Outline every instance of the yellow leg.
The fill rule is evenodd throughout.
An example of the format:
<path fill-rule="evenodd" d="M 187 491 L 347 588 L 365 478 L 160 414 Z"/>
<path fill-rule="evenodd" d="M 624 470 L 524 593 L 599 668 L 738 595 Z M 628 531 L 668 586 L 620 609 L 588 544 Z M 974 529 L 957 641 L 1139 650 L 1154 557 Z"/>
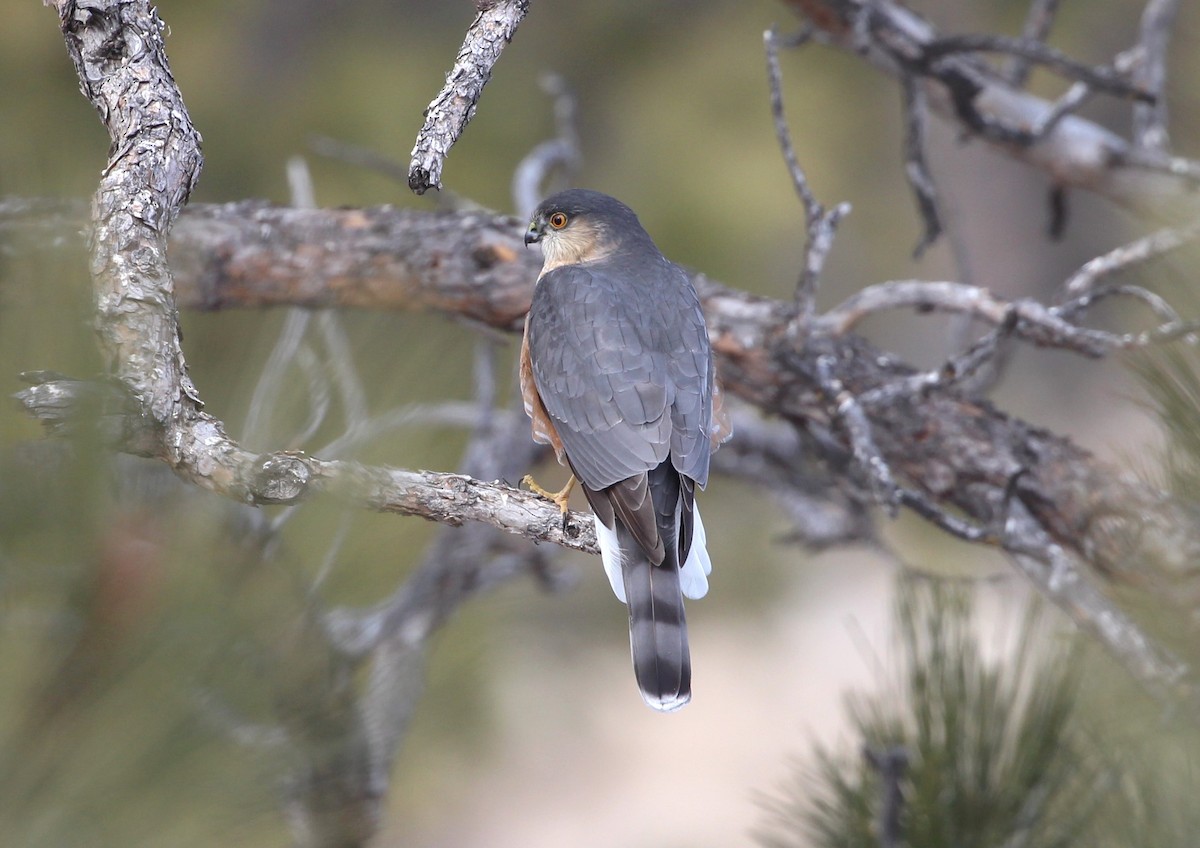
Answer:
<path fill-rule="evenodd" d="M 526 475 L 521 482 L 531 491 L 555 503 L 563 514 L 564 518 L 568 510 L 568 501 L 571 492 L 576 483 L 576 477 L 572 474 L 563 488 L 556 493 L 545 489 L 536 482 L 531 475 Z"/>

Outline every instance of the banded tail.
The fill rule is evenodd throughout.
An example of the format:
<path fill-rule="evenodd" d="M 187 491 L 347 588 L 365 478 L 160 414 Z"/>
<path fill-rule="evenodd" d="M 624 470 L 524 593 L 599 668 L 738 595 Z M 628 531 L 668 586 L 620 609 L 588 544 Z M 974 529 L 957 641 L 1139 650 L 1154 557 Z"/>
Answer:
<path fill-rule="evenodd" d="M 661 562 L 655 565 L 651 555 L 622 520 L 618 509 L 611 530 L 597 514 L 595 523 L 604 566 L 615 594 L 628 605 L 631 651 L 636 680 L 645 703 L 658 711 L 669 712 L 680 708 L 691 699 L 691 668 L 683 597 L 700 598 L 707 592 L 707 573 L 711 570 L 703 525 L 695 508 L 691 481 L 680 476 L 667 461 L 649 473 L 648 492 L 653 505 L 656 529 L 663 553 Z M 681 553 L 685 564 L 680 567 Z"/>

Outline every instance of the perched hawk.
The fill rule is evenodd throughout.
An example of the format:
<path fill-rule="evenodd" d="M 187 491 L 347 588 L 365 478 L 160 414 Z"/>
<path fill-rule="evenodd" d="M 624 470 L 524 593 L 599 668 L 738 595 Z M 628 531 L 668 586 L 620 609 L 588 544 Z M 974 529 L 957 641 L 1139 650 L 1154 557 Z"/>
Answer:
<path fill-rule="evenodd" d="M 526 322 L 521 357 L 521 387 L 535 440 L 550 444 L 578 480 L 592 508 L 605 571 L 618 598 L 628 605 L 632 656 L 637 683 L 646 702 L 657 710 L 672 711 L 689 702 L 691 673 L 683 599 L 704 597 L 711 568 L 703 524 L 694 500 L 696 488 L 707 484 L 711 453 L 729 434 L 715 379 L 713 357 L 699 298 L 686 272 L 663 256 L 630 208 L 605 194 L 576 188 L 549 197 L 535 210 L 524 241 L 542 244 L 544 262 Z M 571 484 L 553 497 L 565 511 Z"/>

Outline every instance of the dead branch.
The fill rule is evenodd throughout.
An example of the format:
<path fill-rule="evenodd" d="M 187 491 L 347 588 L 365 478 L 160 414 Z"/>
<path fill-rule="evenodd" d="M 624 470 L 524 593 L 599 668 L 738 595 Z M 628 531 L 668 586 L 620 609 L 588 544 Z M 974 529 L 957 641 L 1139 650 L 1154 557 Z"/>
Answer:
<path fill-rule="evenodd" d="M 806 240 L 801 274 L 796 289 L 797 317 L 802 324 L 810 320 L 813 313 L 818 282 L 839 223 L 850 211 L 850 204 L 842 203 L 831 209 L 826 209 L 816 198 L 809 185 L 807 177 L 796 155 L 789 128 L 784 112 L 782 89 L 782 77 L 778 57 L 778 48 L 781 40 L 774 29 L 768 29 L 764 34 L 771 107 L 777 137 L 797 195 L 803 204 L 806 226 Z M 803 32 L 789 41 L 789 46 L 797 46 L 807 39 L 807 33 Z"/>
<path fill-rule="evenodd" d="M 441 174 L 446 156 L 473 116 L 484 87 L 490 79 L 493 67 L 528 11 L 529 0 L 479 0 L 477 16 L 469 27 L 453 67 L 447 75 L 446 84 L 426 109 L 426 119 L 412 151 L 407 184 L 418 196 L 431 188 L 441 189 Z"/>
<path fill-rule="evenodd" d="M 1099 281 L 1106 277 L 1168 253 L 1200 237 L 1200 223 L 1182 227 L 1163 229 L 1121 246 L 1088 261 L 1063 284 L 1061 292 L 1063 298 L 1079 298 L 1093 291 Z"/>

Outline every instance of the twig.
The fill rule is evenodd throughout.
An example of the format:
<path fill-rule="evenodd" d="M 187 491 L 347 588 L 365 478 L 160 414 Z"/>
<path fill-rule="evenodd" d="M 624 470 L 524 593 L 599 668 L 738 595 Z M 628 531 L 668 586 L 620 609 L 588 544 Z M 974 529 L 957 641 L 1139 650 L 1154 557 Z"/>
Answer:
<path fill-rule="evenodd" d="M 418 135 L 412 152 L 408 175 L 408 185 L 415 194 L 422 195 L 430 188 L 441 189 L 441 176 L 445 158 L 475 113 L 483 88 L 490 79 L 493 67 L 528 11 L 529 0 L 483 0 L 479 5 L 479 12 L 469 27 L 453 67 L 447 76 L 446 84 L 426 109 L 426 120 Z"/>
<path fill-rule="evenodd" d="M 1200 222 L 1181 227 L 1162 229 L 1089 260 L 1065 281 L 1060 290 L 1059 301 L 1081 297 L 1093 289 L 1099 280 L 1112 274 L 1157 257 L 1176 249 L 1200 237 Z"/>
<path fill-rule="evenodd" d="M 1095 93 L 1095 89 L 1087 82 L 1077 81 L 1052 105 L 1050 110 L 1039 118 L 1032 127 L 1031 136 L 1034 143 L 1040 141 L 1050 134 L 1065 117 L 1076 112 Z M 1137 66 L 1141 50 L 1125 50 L 1115 58 L 1113 64 L 1114 70 L 1123 74 L 1128 73 Z M 1135 104 L 1135 110 L 1140 106 Z"/>
<path fill-rule="evenodd" d="M 782 75 L 779 63 L 778 52 L 779 35 L 773 27 L 764 31 L 763 37 L 767 67 L 771 108 L 777 138 L 795 190 L 803 205 L 806 219 L 810 224 L 823 213 L 823 208 L 814 195 L 808 183 L 807 176 L 796 155 L 784 109 L 782 91 Z"/>
<path fill-rule="evenodd" d="M 1010 338 L 1018 323 L 1018 312 L 1010 310 L 1005 321 L 959 354 L 951 357 L 940 368 L 914 374 L 885 384 L 860 395 L 860 403 L 867 408 L 886 405 L 901 397 L 921 396 L 930 391 L 959 388 L 973 382 L 984 367 L 992 363 L 1000 352 L 1005 341 Z"/>
<path fill-rule="evenodd" d="M 916 200 L 919 213 L 924 226 L 924 231 L 913 251 L 914 258 L 919 258 L 929 246 L 933 244 L 942 232 L 942 226 L 935 186 L 925 154 L 925 120 L 926 110 L 924 93 L 913 75 L 904 72 L 901 78 L 905 119 L 905 138 L 904 145 L 905 173 Z"/>
<path fill-rule="evenodd" d="M 1135 103 L 1133 109 L 1133 138 L 1135 146 L 1157 153 L 1165 154 L 1169 151 L 1168 108 L 1165 95 L 1167 51 L 1178 9 L 1178 0 L 1148 0 L 1141 19 L 1139 37 L 1140 59 L 1133 72 L 1133 80 L 1141 88 L 1153 95 L 1153 100 L 1147 103 Z"/>
<path fill-rule="evenodd" d="M 1064 316 L 1074 317 L 1075 311 L 1088 309 L 1094 303 L 1106 298 L 1119 296 L 1128 297 L 1140 301 L 1150 309 L 1161 323 L 1171 325 L 1183 323 L 1183 320 L 1176 310 L 1161 296 L 1140 286 L 1132 285 L 1109 285 L 1097 288 L 1075 300 L 1062 305 L 1059 310 Z"/>
<path fill-rule="evenodd" d="M 989 34 L 967 34 L 940 37 L 926 45 L 923 52 L 923 60 L 932 63 L 943 57 L 963 52 L 997 52 L 1018 56 L 1048 68 L 1064 77 L 1085 83 L 1097 91 L 1144 102 L 1154 102 L 1155 94 L 1129 81 L 1120 73 L 1111 67 L 1086 65 L 1039 41 Z"/>
<path fill-rule="evenodd" d="M 327 417 L 333 401 L 333 394 L 330 377 L 323 363 L 308 345 L 304 345 L 296 353 L 296 364 L 307 379 L 307 388 L 309 407 L 307 419 L 299 426 L 286 442 L 288 448 L 299 450 L 304 448 L 320 429 Z"/>
<path fill-rule="evenodd" d="M 999 544 L 999 532 L 992 528 L 977 526 L 942 509 L 916 490 L 902 487 L 898 491 L 898 502 L 951 535 L 969 543 L 994 545 Z"/>
<path fill-rule="evenodd" d="M 1050 110 L 1038 118 L 1031 130 L 1031 135 L 1034 142 L 1042 140 L 1054 130 L 1065 117 L 1076 112 L 1090 97 L 1094 93 L 1094 89 L 1086 83 L 1076 81 L 1058 100 L 1054 102 Z"/>
<path fill-rule="evenodd" d="M 784 109 L 782 90 L 782 76 L 778 56 L 778 45 L 784 41 L 773 28 L 765 31 L 763 36 L 768 76 L 771 108 L 777 139 L 796 192 L 804 208 L 806 227 L 806 240 L 802 270 L 795 294 L 799 327 L 792 327 L 795 331 L 807 324 L 813 313 L 818 282 L 840 221 L 850 212 L 850 205 L 842 202 L 829 211 L 817 200 L 809 185 L 807 177 L 796 155 Z M 807 30 L 803 30 L 786 42 L 790 46 L 798 46 L 808 39 Z"/>
<path fill-rule="evenodd" d="M 260 373 L 249 403 L 247 414 L 242 427 L 242 440 L 249 445 L 259 445 L 266 442 L 269 435 L 267 425 L 268 416 L 277 406 L 278 399 L 282 391 L 288 384 L 286 377 L 287 370 L 295 362 L 310 320 L 313 314 L 309 309 L 293 308 L 288 311 L 275 343 Z"/>
<path fill-rule="evenodd" d="M 1032 0 L 1022 29 L 1021 38 L 1026 41 L 1045 42 L 1054 23 L 1060 0 Z M 1023 88 L 1027 83 L 1033 64 L 1027 57 L 1011 56 L 1004 75 L 1010 84 L 1018 88 Z"/>
<path fill-rule="evenodd" d="M 835 407 L 837 416 L 844 428 L 856 467 L 862 472 L 877 503 L 884 506 L 891 517 L 895 517 L 899 500 L 898 488 L 892 476 L 891 470 L 876 445 L 870 425 L 858 400 L 835 375 L 835 361 L 831 355 L 821 355 L 816 362 L 816 375 L 822 389 Z"/>
<path fill-rule="evenodd" d="M 822 331 L 838 334 L 845 333 L 866 316 L 881 310 L 907 307 L 966 314 L 998 326 L 1012 320 L 1009 314 L 1015 312 L 1017 321 L 1013 334 L 1041 346 L 1056 347 L 1074 351 L 1089 357 L 1098 357 L 1120 344 L 1118 335 L 1078 326 L 1064 319 L 1054 309 L 1030 299 L 1003 301 L 984 288 L 956 283 L 907 280 L 881 283 L 862 290 L 839 305 L 813 320 Z"/>
<path fill-rule="evenodd" d="M 861 543 L 876 544 L 878 540 L 868 506 L 856 488 L 840 485 L 837 472 L 828 467 L 831 463 L 814 462 L 814 452 L 795 426 L 778 420 L 767 420 L 737 405 L 730 410 L 736 436 L 714 454 L 712 468 L 714 473 L 741 480 L 768 494 L 789 519 L 791 526 L 781 541 L 803 545 L 811 550 L 823 550 L 835 545 Z"/>
<path fill-rule="evenodd" d="M 276 342 L 260 374 L 250 402 L 242 433 L 243 440 L 250 444 L 261 444 L 268 441 L 267 417 L 277 406 L 282 391 L 288 384 L 286 374 L 291 365 L 299 360 L 299 353 L 312 315 L 311 311 L 295 307 L 288 311 Z M 286 171 L 293 207 L 311 209 L 316 205 L 311 175 L 303 158 L 294 156 L 289 158 Z M 329 408 L 329 392 L 317 372 L 306 369 L 309 378 L 310 419 L 302 432 L 319 427 Z M 294 447 L 303 447 L 303 440 L 293 439 Z"/>

